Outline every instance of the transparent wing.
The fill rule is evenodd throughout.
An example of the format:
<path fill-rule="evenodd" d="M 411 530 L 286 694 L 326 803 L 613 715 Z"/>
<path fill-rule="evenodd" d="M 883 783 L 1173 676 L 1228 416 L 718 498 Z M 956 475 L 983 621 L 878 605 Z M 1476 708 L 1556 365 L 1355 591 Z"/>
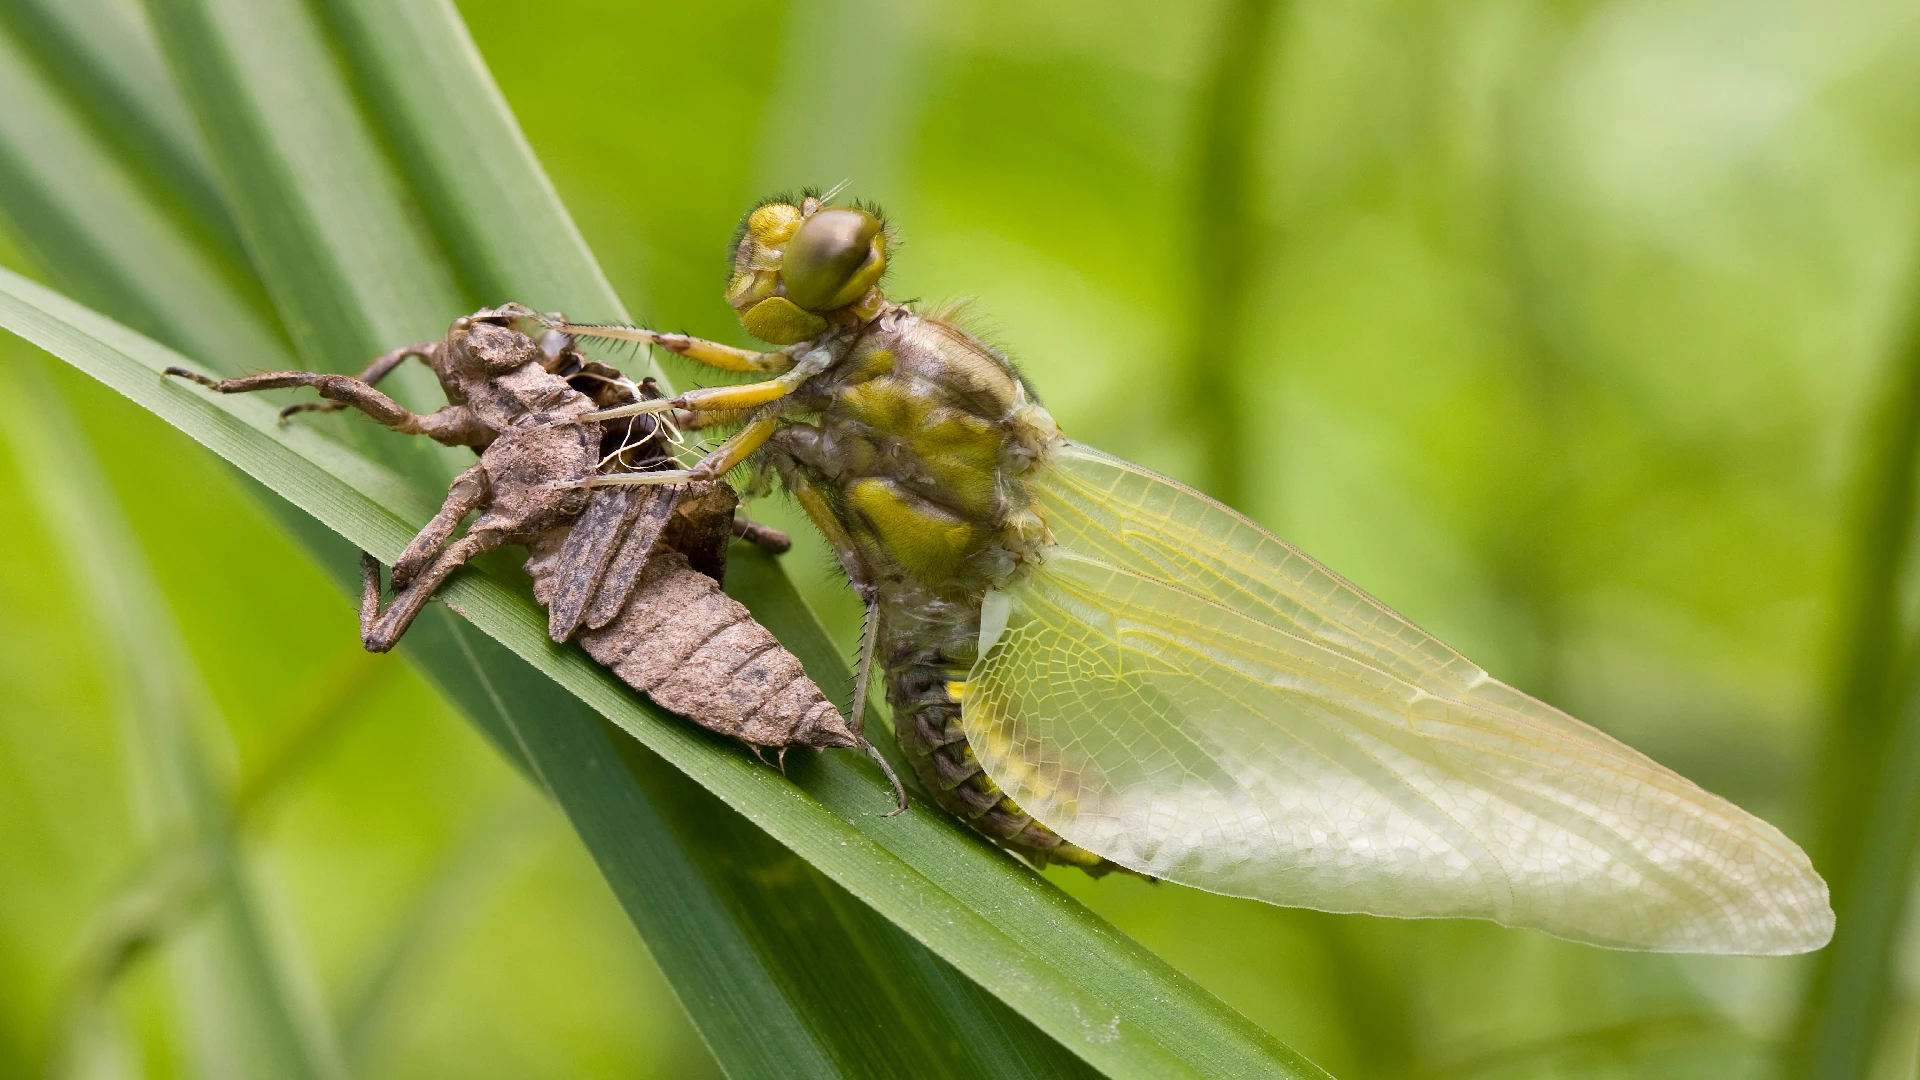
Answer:
<path fill-rule="evenodd" d="M 1506 686 L 1254 523 L 1186 487 L 1071 442 L 1057 451 L 1031 481 L 1058 546 L 1017 584 L 987 596 L 980 657 L 967 683 L 962 722 L 984 769 L 1028 811 L 1069 840 L 1135 870 L 1209 890 L 1296 906 L 1404 917 L 1479 917 L 1604 946 L 1653 950 L 1777 954 L 1819 948 L 1832 934 L 1826 886 L 1797 847 L 1769 825 L 1595 730 Z"/>

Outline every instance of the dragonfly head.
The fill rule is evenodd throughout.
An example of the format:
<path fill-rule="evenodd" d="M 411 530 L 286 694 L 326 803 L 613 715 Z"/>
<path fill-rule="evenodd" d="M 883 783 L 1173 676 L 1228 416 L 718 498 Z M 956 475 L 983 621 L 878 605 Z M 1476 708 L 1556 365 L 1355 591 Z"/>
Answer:
<path fill-rule="evenodd" d="M 743 219 L 735 245 L 733 271 L 726 294 L 748 331 L 763 340 L 782 345 L 807 340 L 832 326 L 871 319 L 885 303 L 878 284 L 886 269 L 889 231 L 876 211 L 857 206 L 832 206 L 819 196 L 807 195 L 797 204 L 780 198 L 760 204 Z"/>

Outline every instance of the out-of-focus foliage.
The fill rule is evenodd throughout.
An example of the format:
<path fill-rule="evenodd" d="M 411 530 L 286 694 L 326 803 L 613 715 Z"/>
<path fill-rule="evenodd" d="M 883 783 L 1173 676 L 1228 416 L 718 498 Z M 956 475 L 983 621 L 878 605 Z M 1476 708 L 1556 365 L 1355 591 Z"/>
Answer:
<path fill-rule="evenodd" d="M 1013 354 L 1074 436 L 1199 483 L 1223 429 L 1243 440 L 1242 507 L 1502 676 L 1630 742 L 1815 846 L 1828 816 L 1814 780 L 1848 676 L 1855 616 L 1875 417 L 1888 413 L 1905 316 L 1920 287 L 1920 10 L 1900 2 L 1769 0 L 1278 4 L 1262 52 L 1221 48 L 1228 5 L 990 0 L 662 4 L 464 0 L 459 6 L 538 154 L 630 308 L 653 325 L 743 341 L 719 294 L 730 227 L 759 194 L 848 178 L 898 223 L 895 296 L 976 296 L 976 319 Z M 691 1076 L 712 1066 L 609 895 L 559 821 L 412 675 L 359 662 L 346 605 L 219 469 L 203 459 L 148 451 L 177 435 L 98 387 L 59 375 L 224 722 L 228 782 L 291 761 L 238 820 L 260 894 L 311 973 L 362 1076 Z M 1056 874 L 1055 880 L 1337 1076 L 1782 1076 L 1814 962 L 1617 955 L 1476 924 L 1394 922 L 1273 909 L 1166 886 Z M 117 668 L 12 455 L 0 459 L 10 550 L 0 577 L 0 1076 L 38 1069 L 66 975 L 97 912 L 126 886 L 139 850 L 112 703 Z M 1222 56 L 1251 66 L 1243 207 L 1203 199 L 1207 94 Z M 1911 930 L 1893 935 L 1889 1002 L 1860 1076 L 1912 1076 L 1920 1028 L 1920 953 Z M 173 1075 L 169 968 L 136 958 L 122 992 L 135 1023 L 129 1056 L 148 1075 Z M 1248 253 L 1238 305 L 1197 305 L 1201 240 L 1226 219 Z M 796 514 L 767 510 L 803 539 L 789 565 L 844 634 L 854 608 Z M 1882 621 L 1894 638 L 1872 676 L 1906 697 L 1912 593 Z M 1186 397 L 1196 361 L 1215 365 L 1222 398 L 1200 413 Z M 389 945 L 424 910 L 430 928 L 395 967 Z M 1838 876 L 1901 889 L 1902 874 Z M 1813 846 L 1823 869 L 1854 853 Z"/>

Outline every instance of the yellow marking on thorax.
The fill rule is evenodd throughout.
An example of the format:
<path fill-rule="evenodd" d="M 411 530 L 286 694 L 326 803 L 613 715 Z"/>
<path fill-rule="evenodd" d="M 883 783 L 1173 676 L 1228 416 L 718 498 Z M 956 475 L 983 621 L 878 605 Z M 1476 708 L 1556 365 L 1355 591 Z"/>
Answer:
<path fill-rule="evenodd" d="M 942 501 L 979 521 L 989 520 L 999 511 L 997 476 L 1005 433 L 990 421 L 931 399 L 914 381 L 890 375 L 875 378 L 844 390 L 839 396 L 838 411 L 844 418 L 901 439 L 924 465 L 929 476 L 942 490 Z"/>
<path fill-rule="evenodd" d="M 922 395 L 916 394 L 906 380 L 890 376 L 871 379 L 842 391 L 838 396 L 837 403 L 845 416 L 880 431 L 904 434 L 912 431 L 920 424 L 932 406 Z"/>
<path fill-rule="evenodd" d="M 891 373 L 895 365 L 895 355 L 892 349 L 874 348 L 863 345 L 856 349 L 846 369 L 846 377 L 849 382 L 863 382 Z"/>
<path fill-rule="evenodd" d="M 846 490 L 846 503 L 872 528 L 873 538 L 885 553 L 923 583 L 937 585 L 953 579 L 964 560 L 984 546 L 986 531 L 882 478 L 867 478 L 856 483 Z"/>

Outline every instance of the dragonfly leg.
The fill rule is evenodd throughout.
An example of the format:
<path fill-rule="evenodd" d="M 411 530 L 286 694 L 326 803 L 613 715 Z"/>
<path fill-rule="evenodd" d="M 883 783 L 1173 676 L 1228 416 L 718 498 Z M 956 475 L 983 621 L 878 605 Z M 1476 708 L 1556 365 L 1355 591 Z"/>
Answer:
<path fill-rule="evenodd" d="M 896 793 L 896 807 L 887 817 L 904 812 L 908 805 L 905 789 L 885 757 L 864 737 L 864 726 L 882 622 L 877 589 L 858 548 L 834 514 L 824 494 L 798 475 L 795 469 L 784 477 L 788 487 L 835 553 L 864 607 L 862 636 L 853 678 L 853 688 L 848 717 L 849 728 L 862 740 L 868 754 L 880 766 Z"/>
<path fill-rule="evenodd" d="M 733 520 L 732 532 L 735 537 L 746 541 L 773 555 L 783 555 L 791 549 L 792 541 L 790 536 L 783 531 L 736 514 Z"/>
<path fill-rule="evenodd" d="M 863 630 L 848 716 L 849 727 L 860 739 L 896 791 L 896 807 L 888 816 L 904 812 L 909 806 L 905 790 L 887 759 L 864 737 L 864 723 L 881 627 L 878 588 L 859 548 L 840 521 L 824 491 L 809 479 L 805 470 L 783 443 L 776 442 L 769 452 L 769 463 L 834 553 L 864 607 Z"/>
<path fill-rule="evenodd" d="M 628 341 L 657 346 L 707 366 L 738 372 L 780 372 L 791 368 L 795 361 L 795 347 L 768 352 L 754 352 L 682 334 L 663 334 L 642 328 L 606 325 L 578 324 L 562 321 L 550 324 L 552 329 L 578 337 Z"/>
<path fill-rule="evenodd" d="M 600 487 L 634 485 L 648 486 L 686 483 L 720 479 L 762 447 L 777 429 L 777 422 L 773 417 L 752 422 L 688 469 L 647 471 L 598 475 L 572 486 Z"/>
<path fill-rule="evenodd" d="M 672 398 L 650 399 L 577 415 L 564 422 L 577 423 L 595 422 L 636 415 L 681 411 L 697 422 L 693 426 L 730 422 L 735 415 L 759 408 L 764 414 L 769 411 L 793 411 L 791 395 L 831 363 L 832 354 L 816 349 L 790 370 L 771 380 L 731 386 L 720 386 L 692 390 Z"/>
<path fill-rule="evenodd" d="M 835 513 L 824 491 L 809 480 L 783 455 L 775 460 L 785 485 L 831 548 L 864 606 L 863 632 L 855 677 L 849 723 L 856 734 L 863 731 L 866 706 L 880 631 L 880 616 L 877 587 L 858 547 Z"/>
<path fill-rule="evenodd" d="M 776 379 L 739 385 L 710 387 L 689 391 L 672 398 L 654 398 L 576 416 L 571 422 L 580 423 L 606 420 L 629 416 L 680 411 L 686 411 L 709 421 L 779 401 L 794 391 L 805 378 L 793 379 L 790 375 Z"/>

